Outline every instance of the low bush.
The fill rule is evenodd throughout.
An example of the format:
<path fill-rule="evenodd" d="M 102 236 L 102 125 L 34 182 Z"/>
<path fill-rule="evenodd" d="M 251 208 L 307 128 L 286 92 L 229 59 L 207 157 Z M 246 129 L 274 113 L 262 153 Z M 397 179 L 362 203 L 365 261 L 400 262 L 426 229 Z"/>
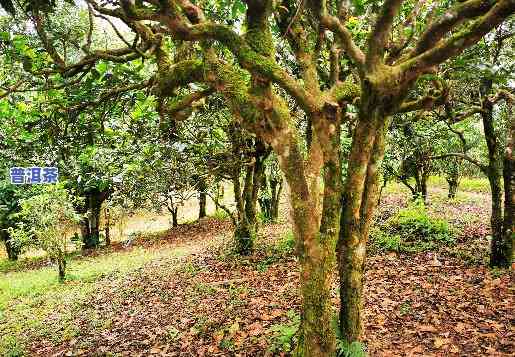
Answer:
<path fill-rule="evenodd" d="M 270 340 L 270 345 L 268 351 L 273 353 L 278 354 L 286 352 L 291 352 L 296 343 L 297 339 L 297 333 L 299 329 L 300 323 L 300 315 L 293 310 L 289 310 L 287 314 L 289 320 L 287 323 L 279 324 L 275 324 L 270 327 L 268 331 L 272 333 L 272 336 Z"/>
<path fill-rule="evenodd" d="M 406 208 L 402 209 L 395 215 L 388 219 L 382 227 L 371 232 L 371 244 L 376 250 L 385 251 L 408 252 L 417 252 L 429 250 L 433 250 L 443 245 L 453 245 L 455 242 L 454 235 L 446 221 L 442 219 L 431 217 L 428 213 L 426 208 L 422 202 L 417 201 Z"/>

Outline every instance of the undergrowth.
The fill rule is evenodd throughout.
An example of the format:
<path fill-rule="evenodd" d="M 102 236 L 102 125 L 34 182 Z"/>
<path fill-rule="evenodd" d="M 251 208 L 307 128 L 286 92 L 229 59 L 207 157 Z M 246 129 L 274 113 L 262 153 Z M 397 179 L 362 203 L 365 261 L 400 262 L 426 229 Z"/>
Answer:
<path fill-rule="evenodd" d="M 388 219 L 383 225 L 375 229 L 371 232 L 370 241 L 372 250 L 377 251 L 391 251 L 409 253 L 434 250 L 441 246 L 452 246 L 455 242 L 454 234 L 450 228 L 448 222 L 442 219 L 433 217 L 429 215 L 425 206 L 422 202 L 418 201 L 401 210 L 397 214 Z"/>

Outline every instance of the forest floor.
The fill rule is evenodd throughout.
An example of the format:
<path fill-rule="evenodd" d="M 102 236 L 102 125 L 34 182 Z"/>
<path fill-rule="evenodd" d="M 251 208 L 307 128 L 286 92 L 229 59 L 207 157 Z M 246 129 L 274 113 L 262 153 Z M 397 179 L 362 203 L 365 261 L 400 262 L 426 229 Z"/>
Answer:
<path fill-rule="evenodd" d="M 284 206 L 280 223 L 263 225 L 255 253 L 247 258 L 232 254 L 230 222 L 213 217 L 165 231 L 139 235 L 129 246 L 119 243 L 86 256 L 75 256 L 69 264 L 69 279 L 63 284 L 57 284 L 54 268 L 43 264 L 11 266 L 3 270 L 0 282 L 0 355 L 68 356 L 77 355 L 100 356 L 242 356 L 287 355 L 294 343 L 299 320 L 298 269 L 291 247 L 292 233 Z M 453 244 L 442 245 L 435 249 L 410 252 L 388 249 L 372 240 L 366 271 L 365 302 L 365 346 L 370 356 L 512 356 L 515 352 L 515 300 L 514 277 L 507 271 L 486 268 L 489 203 L 488 194 L 477 190 L 460 193 L 455 200 L 447 200 L 444 186 L 431 188 L 428 209 L 431 216 L 444 218 L 449 224 L 455 237 Z M 407 193 L 396 185 L 389 185 L 385 190 L 377 220 L 376 229 L 409 203 Z M 335 281 L 333 296 L 336 316 L 338 306 L 338 288 Z"/>

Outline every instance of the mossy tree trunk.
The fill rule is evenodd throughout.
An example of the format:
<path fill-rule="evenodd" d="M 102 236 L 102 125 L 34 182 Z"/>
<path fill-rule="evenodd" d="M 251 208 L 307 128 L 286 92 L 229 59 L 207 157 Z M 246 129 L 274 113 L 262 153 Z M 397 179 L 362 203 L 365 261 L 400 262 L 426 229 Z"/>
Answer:
<path fill-rule="evenodd" d="M 490 267 L 507 267 L 511 265 L 512 253 L 511 249 L 512 243 L 512 237 L 505 233 L 513 228 L 505 226 L 513 220 L 505 221 L 507 207 L 503 207 L 503 191 L 502 187 L 503 175 L 503 164 L 506 160 L 502 154 L 500 144 L 496 132 L 494 122 L 494 103 L 487 97 L 491 93 L 493 82 L 489 79 L 485 79 L 482 83 L 480 89 L 482 96 L 482 110 L 481 114 L 485 138 L 488 151 L 488 165 L 483 169 L 485 172 L 489 181 L 491 192 L 491 240 L 490 263 Z M 507 189 L 511 193 L 511 184 L 505 188 L 505 198 Z M 505 172 L 504 176 L 510 175 Z M 510 131 L 512 127 L 508 124 Z M 507 200 L 508 204 L 512 200 Z"/>
<path fill-rule="evenodd" d="M 282 190 L 282 178 L 273 177 L 271 173 L 270 177 L 267 177 L 267 175 L 263 175 L 263 181 L 261 190 L 263 195 L 258 199 L 262 213 L 267 220 L 268 221 L 273 223 L 278 221 L 279 211 L 280 198 Z"/>
<path fill-rule="evenodd" d="M 282 190 L 283 184 L 282 178 L 277 179 L 273 178 L 270 180 L 271 198 L 271 203 L 270 216 L 271 222 L 277 222 L 279 217 L 279 207 Z"/>
<path fill-rule="evenodd" d="M 448 198 L 453 200 L 456 196 L 459 184 L 459 176 L 456 172 L 456 174 L 452 173 L 446 177 L 446 182 L 447 180 L 449 188 L 448 191 Z"/>
<path fill-rule="evenodd" d="M 377 98 L 377 94 L 371 93 L 362 97 L 364 101 L 360 114 L 360 120 L 355 130 L 349 162 L 346 185 L 343 196 L 341 226 L 337 250 L 339 266 L 340 286 L 340 328 L 342 335 L 350 342 L 361 340 L 363 330 L 363 289 L 364 269 L 366 254 L 366 246 L 369 230 L 378 201 L 379 171 L 384 154 L 385 128 L 388 121 L 388 117 Z"/>
<path fill-rule="evenodd" d="M 280 156 L 285 167 L 286 175 L 291 191 L 294 227 L 297 245 L 297 254 L 299 258 L 301 279 L 301 293 L 303 300 L 299 341 L 294 356 L 335 356 L 336 337 L 332 322 L 334 314 L 331 299 L 332 275 L 335 265 L 335 249 L 340 225 L 341 187 L 340 129 L 341 109 L 333 106 L 324 108 L 320 116 L 312 119 L 314 126 L 311 141 L 311 165 L 306 169 L 304 181 L 299 180 L 299 175 L 286 166 L 284 156 Z M 319 171 L 323 171 L 324 192 L 320 192 L 320 177 L 314 173 Z M 332 125 L 334 129 L 324 130 L 317 125 Z"/>
<path fill-rule="evenodd" d="M 64 255 L 63 257 L 59 257 L 55 260 L 58 260 L 56 261 L 58 269 L 58 273 L 59 281 L 62 282 L 65 280 L 66 270 L 66 261 Z"/>
<path fill-rule="evenodd" d="M 252 154 L 251 163 L 247 163 L 242 165 L 236 165 L 232 178 L 236 207 L 236 214 L 234 236 L 238 253 L 243 255 L 247 255 L 251 253 L 253 249 L 258 227 L 257 216 L 258 195 L 264 172 L 264 161 L 269 152 L 262 141 L 255 139 L 252 145 Z M 242 142 L 239 138 L 233 137 L 233 150 L 240 151 Z M 244 169 L 243 188 L 240 181 L 241 169 Z"/>
<path fill-rule="evenodd" d="M 104 233 L 105 231 L 105 240 L 106 246 L 110 246 L 111 245 L 110 228 L 110 211 L 109 206 L 106 206 L 104 210 L 105 224 Z"/>
<path fill-rule="evenodd" d="M 415 172 L 416 190 L 415 197 L 413 198 L 417 199 L 421 198 L 424 203 L 428 202 L 427 201 L 428 196 L 427 189 L 427 183 L 429 176 L 427 171 L 423 166 L 423 164 L 417 163 L 415 163 Z"/>

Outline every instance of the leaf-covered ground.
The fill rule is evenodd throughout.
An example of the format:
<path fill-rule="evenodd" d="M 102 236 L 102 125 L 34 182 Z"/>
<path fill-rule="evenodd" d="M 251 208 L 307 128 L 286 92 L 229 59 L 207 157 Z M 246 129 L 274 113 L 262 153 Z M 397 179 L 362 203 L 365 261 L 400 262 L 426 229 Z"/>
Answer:
<path fill-rule="evenodd" d="M 39 304 L 50 304 L 45 300 L 57 299 L 53 310 L 25 306 L 21 312 L 15 300 L 4 312 L 4 327 L 13 326 L 13 318 L 38 318 L 42 324 L 29 325 L 20 334 L 27 336 L 25 347 L 30 355 L 43 356 L 77 355 L 168 356 L 254 356 L 286 354 L 291 347 L 290 336 L 295 333 L 299 306 L 297 265 L 286 243 L 289 229 L 288 222 L 263 227 L 263 236 L 254 255 L 245 259 L 230 253 L 230 225 L 226 222 L 208 218 L 200 223 L 182 226 L 166 234 L 135 241 L 127 251 L 141 245 L 146 250 L 182 251 L 181 254 L 158 255 L 122 274 L 108 274 L 95 280 L 82 295 L 47 295 Z M 482 264 L 487 254 L 488 200 L 481 194 L 463 195 L 453 202 L 443 199 L 444 191 L 434 190 L 429 209 L 432 215 L 446 217 L 459 232 L 456 246 L 443 248 L 438 251 L 413 254 L 375 253 L 367 262 L 365 297 L 366 344 L 370 356 L 512 356 L 515 352 L 515 303 L 513 277 L 507 272 L 490 270 Z M 386 219 L 406 203 L 406 194 L 389 193 L 383 202 L 378 220 Z M 338 304 L 336 283 L 334 289 L 335 313 Z M 74 280 L 66 284 L 73 291 Z"/>

